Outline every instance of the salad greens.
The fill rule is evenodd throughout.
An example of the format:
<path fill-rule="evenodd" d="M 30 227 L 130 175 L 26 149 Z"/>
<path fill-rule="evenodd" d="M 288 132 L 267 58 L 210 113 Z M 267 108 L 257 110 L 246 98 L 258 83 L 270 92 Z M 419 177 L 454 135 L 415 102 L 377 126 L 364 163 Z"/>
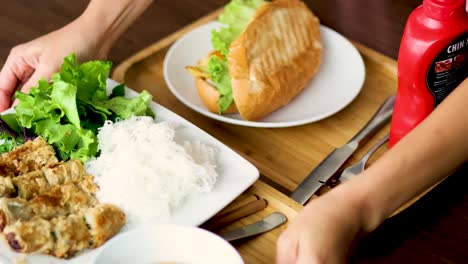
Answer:
<path fill-rule="evenodd" d="M 219 30 L 213 30 L 211 33 L 211 37 L 213 48 L 224 56 L 222 60 L 215 55 L 212 55 L 208 63 L 208 69 L 211 79 L 220 93 L 220 98 L 218 102 L 220 113 L 225 112 L 233 101 L 231 83 L 228 66 L 227 59 L 229 52 L 229 48 L 231 44 L 242 32 L 246 27 L 260 6 L 268 2 L 264 0 L 230 0 L 232 1 L 225 6 L 224 12 L 220 15 L 219 20 L 223 25 Z"/>
<path fill-rule="evenodd" d="M 8 152 L 11 151 L 18 146 L 24 143 L 24 140 L 21 138 L 16 138 L 10 135 L 4 133 L 0 133 L 0 153 Z"/>
<path fill-rule="evenodd" d="M 11 150 L 24 143 L 24 139 L 23 137 L 19 137 L 17 136 L 17 132 L 12 129 L 8 124 L 8 123 L 0 119 L 0 153 L 12 151 Z"/>
<path fill-rule="evenodd" d="M 15 107 L 15 113 L 2 115 L 1 119 L 19 135 L 16 139 L 6 138 L 2 147 L 7 150 L 12 141 L 21 140 L 21 130 L 25 129 L 25 134 L 31 134 L 42 136 L 49 144 L 53 145 L 61 160 L 78 159 L 84 162 L 89 158 L 97 155 L 97 131 L 108 120 L 114 121 L 118 118 L 125 119 L 132 116 L 149 115 L 155 117 L 148 106 L 152 99 L 151 94 L 144 90 L 138 97 L 130 99 L 125 98 L 125 85 L 115 86 L 110 96 L 107 95 L 106 82 L 109 75 L 112 63 L 108 61 L 90 61 L 81 64 L 77 62 L 75 55 L 71 54 L 64 59 L 60 72 L 54 74 L 50 83 L 44 80 L 40 80 L 37 86 L 32 88 L 28 94 L 21 92 L 16 92 L 15 97 L 19 102 Z"/>

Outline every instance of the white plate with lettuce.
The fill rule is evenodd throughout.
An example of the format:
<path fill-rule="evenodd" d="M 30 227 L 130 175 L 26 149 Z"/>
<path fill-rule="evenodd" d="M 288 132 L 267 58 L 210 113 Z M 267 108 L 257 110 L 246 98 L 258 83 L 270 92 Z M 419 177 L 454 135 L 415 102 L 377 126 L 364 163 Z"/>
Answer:
<path fill-rule="evenodd" d="M 254 121 L 243 120 L 239 114 L 229 114 L 221 115 L 210 112 L 204 105 L 198 95 L 194 79 L 185 69 L 185 66 L 196 65 L 199 60 L 214 50 L 212 43 L 212 31 L 228 26 L 214 21 L 203 25 L 187 33 L 173 44 L 167 53 L 164 63 L 164 76 L 167 84 L 172 93 L 183 103 L 192 109 L 206 116 L 223 122 L 245 126 L 256 127 L 288 127 L 301 125 L 317 121 L 328 117 L 343 109 L 354 100 L 361 90 L 365 79 L 365 68 L 363 60 L 358 51 L 348 40 L 338 33 L 324 25 L 320 27 L 323 46 L 322 62 L 316 75 L 308 84 L 305 89 L 288 104 L 260 120 Z M 229 14 L 235 17 L 250 18 L 244 14 Z M 230 8 L 231 12 L 237 12 L 231 10 L 248 10 L 244 8 Z M 234 24 L 237 26 L 247 23 L 242 20 Z M 221 37 L 216 39 L 234 39 Z M 229 42 L 224 44 L 229 46 Z"/>
<path fill-rule="evenodd" d="M 179 125 L 176 136 L 176 140 L 181 143 L 186 141 L 201 142 L 212 147 L 215 151 L 217 179 L 210 192 L 193 192 L 188 195 L 179 206 L 173 209 L 169 218 L 154 222 L 150 224 L 170 224 L 188 226 L 198 226 L 213 216 L 237 197 L 258 179 L 259 171 L 249 162 L 215 138 L 176 114 L 152 101 L 149 93 L 138 93 L 107 78 L 111 66 L 105 62 L 93 62 L 76 66 L 74 56 L 69 56 L 65 60 L 61 73 L 55 75 L 51 86 L 46 82 L 41 82 L 40 87 L 32 89 L 31 95 L 23 94 L 19 95 L 20 101 L 16 108 L 20 122 L 23 127 L 33 122 L 29 133 L 37 131 L 45 136 L 48 141 L 56 139 L 56 150 L 63 157 L 72 157 L 84 160 L 88 157 L 96 156 L 96 146 L 92 144 L 86 144 L 92 141 L 88 131 L 96 128 L 96 120 L 103 118 L 113 118 L 109 116 L 105 117 L 98 108 L 102 107 L 110 110 L 111 115 L 119 112 L 123 119 L 128 115 L 146 115 L 150 109 L 156 116 L 156 123 L 165 121 Z M 68 260 L 56 258 L 41 254 L 26 255 L 13 252 L 4 241 L 0 241 L 0 263 L 14 263 L 23 259 L 27 263 L 92 263 L 93 259 L 102 249 L 86 250 Z M 14 127 L 13 115 L 16 111 L 12 108 L 1 114 L 9 113 L 7 123 Z M 86 104 L 92 104 L 91 108 L 87 109 Z M 112 98 L 108 100 L 112 90 Z M 129 229 L 124 227 L 121 232 Z M 72 70 L 65 70 L 69 66 Z M 17 126 L 15 130 L 20 131 Z"/>

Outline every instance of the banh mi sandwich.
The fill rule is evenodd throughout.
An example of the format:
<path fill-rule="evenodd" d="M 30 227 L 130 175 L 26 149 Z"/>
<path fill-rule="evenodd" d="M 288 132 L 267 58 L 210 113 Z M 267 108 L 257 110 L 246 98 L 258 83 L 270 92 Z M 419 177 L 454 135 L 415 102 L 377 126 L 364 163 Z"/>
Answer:
<path fill-rule="evenodd" d="M 257 0 L 232 0 L 225 8 L 218 20 L 223 26 L 217 30 L 213 30 L 211 37 L 214 51 L 201 59 L 196 66 L 186 66 L 187 71 L 195 77 L 196 86 L 201 99 L 209 111 L 221 114 L 239 112 L 242 118 L 248 120 L 258 120 L 290 102 L 297 95 L 301 92 L 317 71 L 321 62 L 322 46 L 319 25 L 319 20 L 301 0 L 275 0 L 271 1 Z"/>

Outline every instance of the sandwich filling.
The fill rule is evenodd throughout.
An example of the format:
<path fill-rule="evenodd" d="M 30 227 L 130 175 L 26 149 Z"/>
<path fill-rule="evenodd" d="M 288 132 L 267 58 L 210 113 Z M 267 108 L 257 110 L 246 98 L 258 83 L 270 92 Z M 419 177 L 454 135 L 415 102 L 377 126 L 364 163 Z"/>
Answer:
<path fill-rule="evenodd" d="M 224 12 L 220 16 L 218 21 L 224 25 L 217 30 L 213 30 L 211 36 L 212 44 L 216 54 L 211 55 L 208 62 L 207 68 L 201 69 L 209 74 L 211 81 L 219 92 L 220 96 L 218 102 L 220 115 L 221 114 L 226 111 L 233 102 L 232 88 L 227 59 L 229 52 L 229 48 L 232 42 L 241 34 L 253 17 L 259 7 L 269 2 L 268 1 L 262 0 L 231 0 L 231 2 L 225 6 Z"/>

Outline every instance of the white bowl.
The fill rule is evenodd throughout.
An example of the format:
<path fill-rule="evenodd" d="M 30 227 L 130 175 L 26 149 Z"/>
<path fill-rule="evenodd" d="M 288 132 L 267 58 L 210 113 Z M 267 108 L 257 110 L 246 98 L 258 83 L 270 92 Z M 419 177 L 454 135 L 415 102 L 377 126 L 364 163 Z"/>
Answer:
<path fill-rule="evenodd" d="M 178 264 L 243 264 L 243 260 L 235 248 L 222 238 L 212 233 L 201 228 L 175 225 L 161 225 L 157 226 L 149 226 L 135 229 L 116 236 L 105 244 L 95 259 L 96 264 L 140 263 L 149 264 L 169 263 Z"/>

